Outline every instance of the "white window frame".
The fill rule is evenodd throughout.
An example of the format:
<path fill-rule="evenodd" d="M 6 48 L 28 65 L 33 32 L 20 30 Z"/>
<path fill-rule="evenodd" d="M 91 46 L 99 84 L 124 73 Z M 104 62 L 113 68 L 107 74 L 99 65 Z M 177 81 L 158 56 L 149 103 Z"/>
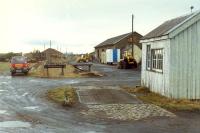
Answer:
<path fill-rule="evenodd" d="M 163 55 L 164 53 L 163 48 L 159 48 L 161 49 L 151 49 L 151 65 L 152 63 L 151 67 L 152 71 L 161 72 L 162 74 L 163 70 Z"/>

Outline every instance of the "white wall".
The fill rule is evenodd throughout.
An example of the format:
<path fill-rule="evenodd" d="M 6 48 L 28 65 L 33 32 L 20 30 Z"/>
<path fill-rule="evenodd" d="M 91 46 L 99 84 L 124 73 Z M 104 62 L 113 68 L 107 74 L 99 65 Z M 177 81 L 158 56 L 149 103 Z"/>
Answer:
<path fill-rule="evenodd" d="M 134 58 L 138 64 L 139 62 L 140 64 L 142 57 L 142 50 L 136 45 L 134 45 Z"/>
<path fill-rule="evenodd" d="M 104 51 L 105 52 L 101 52 L 101 58 L 100 56 L 101 60 L 101 63 L 106 64 L 106 52 Z"/>
<path fill-rule="evenodd" d="M 171 39 L 171 61 L 170 72 L 171 70 L 170 79 L 170 92 L 172 97 L 177 98 L 196 99 L 200 99 L 200 20 L 199 20 L 177 35 Z"/>
<path fill-rule="evenodd" d="M 134 55 L 134 59 L 135 59 L 137 63 L 140 63 L 142 58 L 142 50 L 136 45 L 135 44 L 133 48 L 134 52 L 133 50 Z M 126 48 L 129 53 L 132 53 L 132 45 L 127 45 L 127 47 Z"/>
<path fill-rule="evenodd" d="M 141 83 L 142 85 L 147 87 L 151 89 L 151 91 L 162 94 L 162 95 L 169 96 L 169 68 L 170 44 L 170 40 L 168 39 L 164 39 L 166 40 L 159 40 L 161 41 L 154 40 L 150 40 L 148 43 L 148 40 L 142 43 L 142 78 Z M 151 45 L 151 49 L 163 48 L 163 73 L 155 72 L 151 71 L 146 69 L 146 45 Z"/>

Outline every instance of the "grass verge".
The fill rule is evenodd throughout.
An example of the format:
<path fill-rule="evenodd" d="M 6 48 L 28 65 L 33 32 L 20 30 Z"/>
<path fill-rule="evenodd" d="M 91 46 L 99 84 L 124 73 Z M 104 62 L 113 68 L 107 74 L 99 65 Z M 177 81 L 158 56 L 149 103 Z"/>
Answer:
<path fill-rule="evenodd" d="M 199 111 L 200 109 L 200 101 L 194 101 L 183 99 L 179 100 L 173 99 L 168 98 L 164 96 L 162 96 L 156 93 L 150 92 L 148 88 L 143 87 L 133 88 L 124 87 L 124 91 L 125 90 L 130 93 L 134 94 L 141 100 L 146 103 L 149 103 L 154 104 L 163 108 L 174 111 Z"/>
<path fill-rule="evenodd" d="M 10 71 L 8 70 L 10 70 L 9 63 L 10 62 L 0 62 L 0 72 Z"/>
<path fill-rule="evenodd" d="M 74 88 L 73 88 L 69 86 L 65 87 L 61 87 L 50 90 L 47 93 L 47 97 L 55 102 L 63 105 L 64 106 L 71 106 L 75 105 L 75 104 L 77 101 L 77 95 Z"/>
<path fill-rule="evenodd" d="M 44 66 L 44 62 L 40 62 L 33 65 L 33 66 L 29 73 L 29 76 L 45 78 L 73 78 L 90 77 L 102 77 L 103 75 L 98 72 L 80 72 L 76 71 L 76 69 L 71 65 L 66 65 L 66 68 L 64 70 L 64 75 L 61 75 L 61 69 L 59 68 L 52 68 L 48 70 L 48 74 L 47 75 L 47 70 L 42 66 Z"/>

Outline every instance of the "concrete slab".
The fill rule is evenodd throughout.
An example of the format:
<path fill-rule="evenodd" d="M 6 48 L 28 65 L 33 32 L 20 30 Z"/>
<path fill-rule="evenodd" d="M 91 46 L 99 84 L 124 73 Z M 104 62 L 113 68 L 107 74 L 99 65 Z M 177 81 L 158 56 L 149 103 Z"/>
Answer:
<path fill-rule="evenodd" d="M 78 90 L 77 91 L 77 95 L 78 93 L 80 103 L 87 104 L 87 105 L 102 104 L 134 104 L 143 103 L 135 97 L 121 90 L 109 89 L 80 89 Z"/>

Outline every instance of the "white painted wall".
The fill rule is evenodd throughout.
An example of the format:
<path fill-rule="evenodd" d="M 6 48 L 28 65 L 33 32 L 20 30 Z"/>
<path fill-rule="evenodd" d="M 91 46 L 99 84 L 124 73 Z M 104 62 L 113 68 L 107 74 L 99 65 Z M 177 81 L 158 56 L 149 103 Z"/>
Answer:
<path fill-rule="evenodd" d="M 142 50 L 136 45 L 134 45 L 134 58 L 138 64 L 139 63 L 140 63 L 142 59 Z"/>
<path fill-rule="evenodd" d="M 101 52 L 101 63 L 106 64 L 106 52 L 104 51 L 105 52 Z"/>
<path fill-rule="evenodd" d="M 178 27 L 172 31 L 170 31 L 168 36 L 159 37 L 141 41 L 143 45 L 142 54 L 142 85 L 149 87 L 153 91 L 172 98 L 181 99 L 200 99 L 200 41 L 200 12 L 198 14 Z M 147 43 L 151 45 L 151 49 L 156 48 L 164 48 L 164 54 L 163 73 L 157 73 L 150 71 L 146 71 L 146 47 Z"/>
<path fill-rule="evenodd" d="M 153 40 L 148 40 L 150 41 L 149 43 L 147 39 L 145 42 L 142 42 L 142 74 L 141 83 L 142 85 L 147 87 L 151 89 L 151 91 L 162 94 L 162 95 L 169 96 L 169 67 L 170 45 L 170 40 L 168 39 L 164 39 L 166 40 L 159 40 L 161 41 Z M 163 73 L 156 72 L 149 70 L 146 69 L 146 49 L 147 45 L 151 45 L 151 49 L 163 48 Z"/>
<path fill-rule="evenodd" d="M 170 79 L 170 93 L 173 98 L 197 99 L 200 99 L 200 20 L 199 20 L 181 32 L 171 39 L 171 61 L 170 72 L 171 70 Z"/>
<path fill-rule="evenodd" d="M 134 55 L 134 59 L 135 59 L 137 63 L 141 63 L 142 57 L 142 50 L 136 45 L 134 45 L 133 50 Z M 132 46 L 131 45 L 127 45 L 127 47 L 126 48 L 129 53 L 132 53 Z"/>

